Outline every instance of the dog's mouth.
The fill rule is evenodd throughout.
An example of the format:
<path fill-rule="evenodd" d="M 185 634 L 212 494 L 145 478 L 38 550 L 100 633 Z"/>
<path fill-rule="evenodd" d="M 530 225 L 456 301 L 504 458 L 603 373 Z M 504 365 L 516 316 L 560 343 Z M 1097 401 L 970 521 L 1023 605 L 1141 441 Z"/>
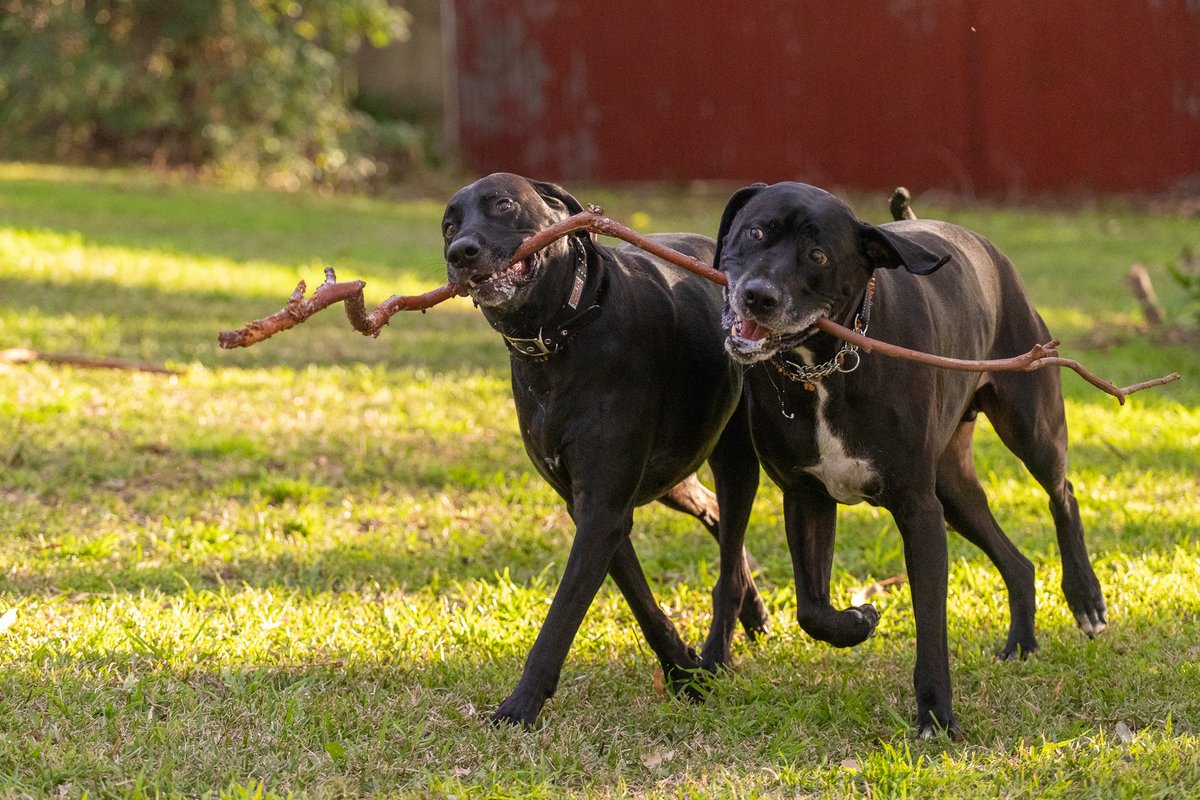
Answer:
<path fill-rule="evenodd" d="M 770 328 L 756 321 L 740 317 L 727 304 L 723 318 L 723 326 L 726 330 L 726 351 L 736 360 L 742 363 L 749 364 L 768 359 L 780 352 L 795 349 L 816 331 L 815 324 L 820 317 L 827 315 L 828 309 L 822 308 L 815 311 L 806 318 L 802 324 L 792 329 L 783 331 Z"/>
<path fill-rule="evenodd" d="M 486 276 L 478 276 L 468 279 L 465 284 L 467 291 L 475 301 L 481 305 L 492 305 L 511 300 L 519 289 L 533 282 L 538 275 L 543 262 L 540 253 L 535 253 L 524 259 Z"/>

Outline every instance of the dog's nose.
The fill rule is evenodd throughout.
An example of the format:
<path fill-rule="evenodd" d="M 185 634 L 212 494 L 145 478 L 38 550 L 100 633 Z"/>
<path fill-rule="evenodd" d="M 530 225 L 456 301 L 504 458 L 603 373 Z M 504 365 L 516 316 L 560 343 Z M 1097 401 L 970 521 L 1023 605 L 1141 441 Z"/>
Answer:
<path fill-rule="evenodd" d="M 768 281 L 762 280 L 751 280 L 742 288 L 742 299 L 747 310 L 768 311 L 779 305 L 780 297 L 778 289 Z"/>
<path fill-rule="evenodd" d="M 471 266 L 481 253 L 481 246 L 474 238 L 467 236 L 461 236 L 451 243 L 447 249 L 446 254 L 447 261 L 453 266 L 461 268 Z"/>

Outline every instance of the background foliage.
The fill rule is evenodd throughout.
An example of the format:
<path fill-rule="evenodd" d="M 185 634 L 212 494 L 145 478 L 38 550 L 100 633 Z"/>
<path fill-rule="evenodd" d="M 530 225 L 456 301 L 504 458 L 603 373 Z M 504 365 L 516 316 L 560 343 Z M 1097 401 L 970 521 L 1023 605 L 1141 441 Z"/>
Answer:
<path fill-rule="evenodd" d="M 352 108 L 348 56 L 365 42 L 378 47 L 406 31 L 407 15 L 384 0 L 139 0 L 0 0 L 0 151 L 9 157 L 93 162 L 132 161 L 213 169 L 228 177 L 263 178 L 275 184 L 360 184 L 412 166 L 419 153 L 419 135 L 402 124 L 378 122 Z"/>

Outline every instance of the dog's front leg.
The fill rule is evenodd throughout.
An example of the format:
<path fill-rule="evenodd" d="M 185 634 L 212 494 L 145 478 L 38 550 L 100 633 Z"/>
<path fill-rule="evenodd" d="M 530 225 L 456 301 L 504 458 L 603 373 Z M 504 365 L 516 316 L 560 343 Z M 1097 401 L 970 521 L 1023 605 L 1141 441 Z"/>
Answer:
<path fill-rule="evenodd" d="M 906 567 L 911 590 L 915 623 L 917 655 L 914 670 L 914 686 L 917 703 L 917 733 L 922 738 L 929 738 L 941 729 L 954 739 L 960 738 L 961 733 L 952 712 L 952 696 L 947 638 L 948 555 L 946 526 L 940 502 L 931 493 L 892 511 L 903 538 Z"/>
<path fill-rule="evenodd" d="M 566 656 L 585 614 L 596 594 L 623 539 L 627 539 L 632 526 L 632 505 L 626 504 L 624 508 L 595 507 L 602 504 L 577 501 L 574 505 L 577 524 L 576 533 L 562 578 L 542 627 L 528 656 L 518 685 L 492 716 L 493 721 L 532 727 L 545 703 L 555 692 Z"/>
<path fill-rule="evenodd" d="M 813 637 L 838 647 L 849 647 L 861 643 L 873 633 L 880 615 L 872 604 L 866 604 L 840 611 L 831 606 L 829 588 L 836 533 L 836 502 L 819 486 L 799 485 L 784 491 L 785 524 L 789 549 L 792 557 L 797 597 L 797 619 L 802 628 Z"/>

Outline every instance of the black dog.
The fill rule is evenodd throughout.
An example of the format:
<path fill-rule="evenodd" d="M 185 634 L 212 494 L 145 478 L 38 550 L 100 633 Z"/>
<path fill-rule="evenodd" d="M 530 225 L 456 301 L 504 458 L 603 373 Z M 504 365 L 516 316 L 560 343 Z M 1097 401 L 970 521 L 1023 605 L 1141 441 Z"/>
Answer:
<path fill-rule="evenodd" d="M 952 708 L 946 629 L 947 559 L 946 523 L 982 549 L 996 565 L 1009 591 L 1010 631 L 1001 658 L 1013 658 L 1036 650 L 1034 569 L 995 522 L 973 466 L 972 439 L 976 413 L 985 412 L 1002 440 L 1048 492 L 1063 563 L 1063 591 L 1082 631 L 1093 637 L 1107 625 L 1104 599 L 1086 551 L 1077 504 L 1066 476 L 1067 436 L 1058 370 L 981 374 L 945 371 L 879 356 L 865 356 L 812 326 L 821 317 L 869 330 L 874 339 L 968 360 L 1012 356 L 1050 338 L 1010 261 L 982 236 L 948 223 L 911 219 L 874 226 L 860 222 L 846 204 L 829 193 L 802 183 L 751 186 L 732 195 L 722 218 L 715 263 L 727 273 L 727 350 L 739 363 L 755 364 L 746 377 L 753 438 L 765 469 L 784 491 L 785 525 L 794 566 L 800 624 L 810 635 L 838 646 L 854 646 L 873 632 L 879 616 L 870 605 L 838 611 L 829 604 L 829 584 L 838 503 L 866 502 L 889 509 L 900 529 L 913 600 L 917 643 L 915 678 L 918 733 L 929 736 L 936 726 L 958 735 Z"/>
<path fill-rule="evenodd" d="M 456 193 L 442 219 L 449 280 L 464 285 L 491 325 L 506 339 L 510 352 L 513 393 L 525 447 L 536 469 L 564 499 L 577 530 L 563 576 L 517 687 L 494 714 L 494 720 L 531 725 L 555 689 L 572 640 L 607 571 L 622 591 L 673 689 L 683 688 L 696 668 L 714 669 L 726 662 L 736 618 L 753 635 L 766 629 L 767 612 L 753 584 L 741 545 L 760 475 L 741 398 L 741 369 L 724 355 L 720 289 L 631 247 L 604 248 L 585 233 L 562 239 L 509 268 L 512 253 L 533 233 L 583 208 L 562 188 L 504 173 L 487 176 Z M 721 559 L 711 631 L 700 657 L 685 644 L 653 598 L 630 541 L 633 507 L 655 500 L 698 517 L 719 540 Z M 703 260 L 713 256 L 714 242 L 704 236 L 678 234 L 659 237 L 666 244 Z M 692 474 L 707 459 L 714 473 L 716 498 Z"/>

